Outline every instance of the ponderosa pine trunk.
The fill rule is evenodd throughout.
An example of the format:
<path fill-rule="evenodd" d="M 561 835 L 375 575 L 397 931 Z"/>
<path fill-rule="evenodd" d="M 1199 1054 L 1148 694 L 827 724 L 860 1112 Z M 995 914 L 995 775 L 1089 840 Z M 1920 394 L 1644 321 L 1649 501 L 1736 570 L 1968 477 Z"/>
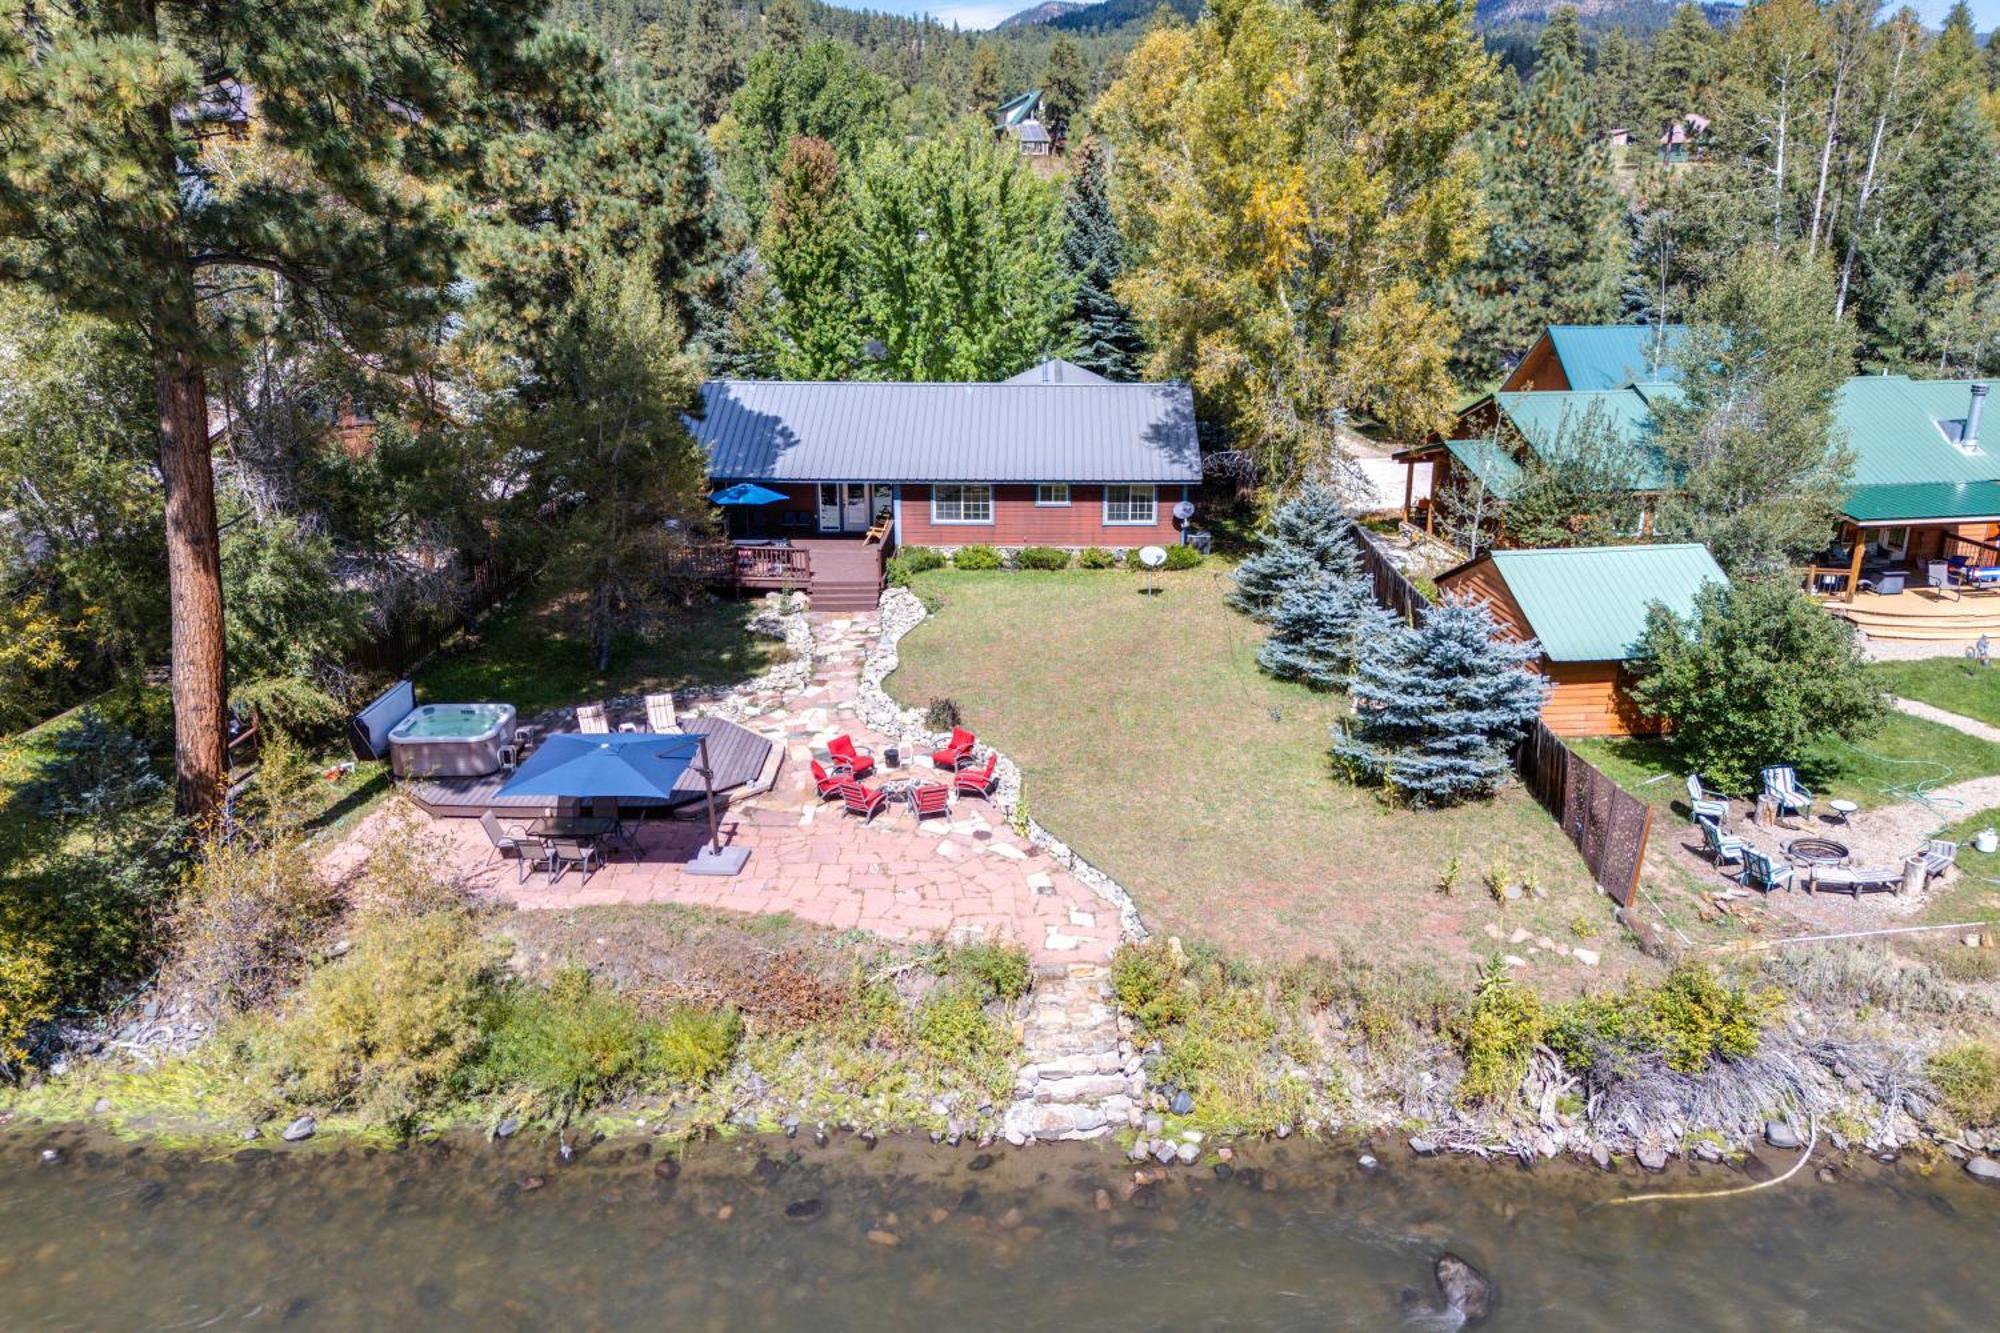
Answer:
<path fill-rule="evenodd" d="M 156 392 L 160 425 L 160 464 L 165 494 L 165 530 L 171 626 L 171 689 L 175 723 L 176 812 L 206 830 L 220 813 L 227 786 L 227 716 L 225 634 L 217 520 L 203 367 L 193 348 L 165 346 L 155 349 Z"/>

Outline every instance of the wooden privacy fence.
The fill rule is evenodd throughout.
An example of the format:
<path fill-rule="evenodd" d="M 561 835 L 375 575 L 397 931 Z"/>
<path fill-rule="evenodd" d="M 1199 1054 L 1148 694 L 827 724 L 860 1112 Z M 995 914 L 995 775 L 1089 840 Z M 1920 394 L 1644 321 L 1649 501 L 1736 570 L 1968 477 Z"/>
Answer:
<path fill-rule="evenodd" d="M 1636 891 L 1650 833 L 1652 809 L 1570 749 L 1539 719 L 1515 750 L 1512 761 L 1524 786 L 1557 822 L 1582 857 L 1595 882 L 1621 906 L 1629 905 Z M 1373 534 L 1357 524 L 1350 527 L 1379 602 L 1413 623 L 1430 601 L 1388 557 Z"/>

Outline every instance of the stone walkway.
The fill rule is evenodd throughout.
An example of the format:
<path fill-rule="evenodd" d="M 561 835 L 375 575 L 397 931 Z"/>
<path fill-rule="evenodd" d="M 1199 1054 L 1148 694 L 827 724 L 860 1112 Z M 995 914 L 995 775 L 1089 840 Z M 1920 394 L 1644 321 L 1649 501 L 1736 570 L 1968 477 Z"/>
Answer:
<path fill-rule="evenodd" d="M 1142 1122 L 1144 1083 L 1141 1061 L 1120 1029 L 1106 967 L 1092 964 L 1074 964 L 1065 969 L 1055 985 L 1047 977 L 1037 986 L 1023 1034 L 1026 1062 L 1016 1075 L 1015 1099 L 1003 1118 L 1008 1141 L 1019 1144 L 1031 1139 L 1088 1139 Z"/>
<path fill-rule="evenodd" d="M 700 818 L 656 821 L 640 827 L 637 855 L 621 851 L 587 879 L 570 870 L 551 887 L 539 873 L 518 884 L 516 866 L 496 860 L 477 820 L 430 820 L 475 892 L 528 910 L 675 902 L 754 913 L 789 913 L 805 921 L 902 940 L 988 938 L 1018 941 L 1042 968 L 1107 961 L 1120 939 L 1118 912 L 1007 827 L 996 812 L 975 797 L 955 801 L 950 818 L 915 821 L 905 807 L 891 806 L 867 825 L 815 794 L 809 762 L 835 736 L 846 732 L 879 756 L 887 742 L 861 725 L 856 704 L 859 669 L 875 637 L 875 616 L 813 617 L 813 670 L 794 694 L 776 688 L 727 700 L 727 712 L 785 749 L 785 761 L 770 792 L 730 806 L 721 822 L 724 842 L 751 849 L 745 871 L 737 877 L 695 877 L 682 868 L 707 835 Z M 906 757 L 902 771 L 878 769 L 878 776 L 937 777 L 925 755 Z M 352 837 L 365 845 L 372 831 L 386 826 L 385 816 L 366 821 Z"/>
<path fill-rule="evenodd" d="M 2000 744 L 2000 729 L 1982 721 L 1946 710 L 1920 701 L 1893 696 L 1890 703 L 1897 711 L 1943 725 L 1979 739 Z"/>

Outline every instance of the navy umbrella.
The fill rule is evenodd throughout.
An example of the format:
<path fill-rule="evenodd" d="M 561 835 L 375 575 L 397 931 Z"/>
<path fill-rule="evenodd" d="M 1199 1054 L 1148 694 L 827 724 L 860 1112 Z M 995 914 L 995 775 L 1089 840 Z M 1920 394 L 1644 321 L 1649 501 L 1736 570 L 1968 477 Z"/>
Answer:
<path fill-rule="evenodd" d="M 498 790 L 501 797 L 670 799 L 681 776 L 691 767 L 703 778 L 710 837 L 709 843 L 688 868 L 694 873 L 733 874 L 741 870 L 748 848 L 721 848 L 705 735 L 697 734 L 623 733 L 601 734 L 559 733 L 549 736 Z"/>

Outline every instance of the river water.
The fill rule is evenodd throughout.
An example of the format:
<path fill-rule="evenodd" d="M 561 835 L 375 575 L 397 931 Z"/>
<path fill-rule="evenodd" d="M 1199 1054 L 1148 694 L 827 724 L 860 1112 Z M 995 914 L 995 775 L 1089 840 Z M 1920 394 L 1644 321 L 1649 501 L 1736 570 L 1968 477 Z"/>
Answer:
<path fill-rule="evenodd" d="M 1358 1150 L 1273 1143 L 1238 1152 L 1230 1179 L 1193 1167 L 1135 1191 L 1131 1171 L 1110 1149 L 948 1150 L 920 1141 L 735 1141 L 698 1146 L 670 1161 L 646 1143 L 603 1142 L 562 1166 L 546 1142 L 442 1144 L 399 1150 L 320 1147 L 200 1155 L 55 1133 L 0 1133 L 0 1328 L 11 1329 L 758 1329 L 1370 1329 L 1449 1326 L 1431 1313 L 1435 1256 L 1450 1249 L 1489 1274 L 1499 1298 L 1486 1329 L 1990 1330 L 2000 1326 L 2000 1189 L 1979 1186 L 1948 1162 L 1934 1175 L 1868 1163 L 1823 1182 L 1812 1165 L 1781 1185 L 1729 1199 L 1617 1205 L 1607 1201 L 1644 1191 L 1721 1189 L 1747 1182 L 1742 1172 L 1677 1165 L 1661 1176 L 1415 1158 L 1385 1147 L 1375 1170 L 1358 1165 Z M 48 1145 L 61 1145 L 60 1165 L 39 1160 Z"/>

